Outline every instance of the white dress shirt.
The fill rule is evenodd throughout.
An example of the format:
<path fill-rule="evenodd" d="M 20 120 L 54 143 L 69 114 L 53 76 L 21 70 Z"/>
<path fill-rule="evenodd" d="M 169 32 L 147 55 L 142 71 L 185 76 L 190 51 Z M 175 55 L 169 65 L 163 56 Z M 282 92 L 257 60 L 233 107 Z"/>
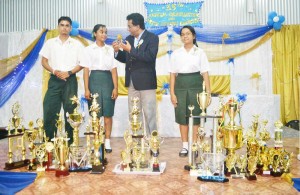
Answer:
<path fill-rule="evenodd" d="M 83 57 L 80 63 L 81 66 L 89 68 L 90 72 L 92 70 L 109 70 L 109 71 L 118 66 L 114 58 L 114 51 L 112 47 L 107 45 L 102 46 L 104 47 L 100 47 L 95 43 L 93 43 L 93 44 L 85 48 L 83 53 Z"/>
<path fill-rule="evenodd" d="M 83 45 L 78 41 L 70 37 L 63 43 L 58 37 L 50 39 L 44 44 L 44 45 L 39 54 L 44 57 L 48 59 L 49 66 L 54 70 L 67 71 L 69 71 L 76 67 L 80 62 L 80 56 L 82 53 Z"/>
<path fill-rule="evenodd" d="M 202 49 L 195 46 L 191 48 L 189 52 L 183 47 L 180 48 L 176 50 L 172 53 L 171 58 L 170 72 L 173 73 L 191 73 L 198 72 L 202 73 L 210 71 L 209 64 L 207 57 L 205 53 Z"/>

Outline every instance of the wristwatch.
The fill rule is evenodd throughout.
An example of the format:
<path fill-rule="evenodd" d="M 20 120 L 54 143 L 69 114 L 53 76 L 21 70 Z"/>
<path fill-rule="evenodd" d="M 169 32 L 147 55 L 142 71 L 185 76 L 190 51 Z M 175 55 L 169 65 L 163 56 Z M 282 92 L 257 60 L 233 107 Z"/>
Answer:
<path fill-rule="evenodd" d="M 68 71 L 69 76 L 73 74 L 72 71 Z"/>

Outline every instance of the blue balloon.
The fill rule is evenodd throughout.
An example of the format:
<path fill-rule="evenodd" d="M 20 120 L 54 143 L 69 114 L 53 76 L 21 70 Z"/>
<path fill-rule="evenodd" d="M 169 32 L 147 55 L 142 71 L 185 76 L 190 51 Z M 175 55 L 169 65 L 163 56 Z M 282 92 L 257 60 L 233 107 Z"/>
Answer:
<path fill-rule="evenodd" d="M 70 33 L 71 36 L 77 36 L 79 34 L 79 30 L 76 28 L 72 28 L 71 32 Z"/>
<path fill-rule="evenodd" d="M 273 19 L 268 19 L 267 25 L 269 26 L 273 26 L 274 22 Z"/>
<path fill-rule="evenodd" d="M 72 28 L 79 28 L 79 23 L 76 21 L 72 21 Z"/>
<path fill-rule="evenodd" d="M 285 21 L 285 17 L 281 15 L 279 17 L 279 22 L 282 23 Z"/>
<path fill-rule="evenodd" d="M 270 12 L 269 11 L 268 17 L 269 19 L 273 19 L 276 15 L 277 17 L 277 13 L 274 11 Z"/>
<path fill-rule="evenodd" d="M 275 24 L 274 22 L 273 28 L 278 31 L 279 30 L 281 29 L 282 25 L 281 23 L 277 22 Z"/>

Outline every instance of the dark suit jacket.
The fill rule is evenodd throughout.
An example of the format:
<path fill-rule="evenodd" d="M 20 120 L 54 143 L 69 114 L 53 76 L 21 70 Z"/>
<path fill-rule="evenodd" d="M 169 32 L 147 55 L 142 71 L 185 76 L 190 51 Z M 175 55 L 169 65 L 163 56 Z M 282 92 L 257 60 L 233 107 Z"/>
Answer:
<path fill-rule="evenodd" d="M 123 51 L 119 51 L 117 56 L 115 58 L 122 63 L 126 63 L 125 76 L 125 86 L 128 87 L 130 82 L 130 77 L 131 77 L 135 90 L 144 90 L 155 89 L 157 88 L 156 67 L 156 58 L 158 51 L 158 47 L 159 41 L 158 36 L 152 33 L 145 30 L 139 41 L 140 44 L 142 39 L 143 41 L 138 48 L 134 48 L 134 36 L 129 36 L 125 39 L 130 43 L 131 47 L 130 53 Z"/>

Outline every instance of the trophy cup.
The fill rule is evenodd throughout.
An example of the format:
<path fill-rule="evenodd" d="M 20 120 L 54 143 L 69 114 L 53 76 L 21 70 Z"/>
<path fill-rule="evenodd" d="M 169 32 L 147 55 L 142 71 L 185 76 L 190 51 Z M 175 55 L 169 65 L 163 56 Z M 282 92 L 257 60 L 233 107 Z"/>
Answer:
<path fill-rule="evenodd" d="M 246 174 L 246 178 L 249 180 L 256 180 L 257 178 L 255 173 L 254 173 L 257 169 L 257 165 L 259 153 L 259 150 L 260 146 L 258 142 L 255 137 L 249 137 L 247 140 L 247 146 L 248 164 L 248 170 Z"/>
<path fill-rule="evenodd" d="M 138 97 L 134 97 L 130 100 L 133 102 L 132 110 L 130 114 L 131 116 L 131 120 L 130 125 L 131 123 L 131 129 L 133 133 L 133 137 L 136 138 L 142 138 L 143 136 L 144 135 L 139 135 L 138 132 L 139 131 L 141 130 L 142 122 L 139 122 L 139 117 L 140 111 L 138 106 L 139 102 L 139 98 Z"/>
<path fill-rule="evenodd" d="M 283 132 L 282 128 L 283 126 L 283 125 L 280 120 L 279 120 L 275 122 L 275 128 L 276 126 L 275 133 L 275 148 L 282 148 L 283 146 L 283 139 L 282 141 L 283 135 L 282 136 Z"/>
<path fill-rule="evenodd" d="M 13 126 L 15 131 L 14 130 L 14 135 L 20 134 L 19 133 L 18 128 L 19 128 L 21 123 L 21 119 L 18 115 L 20 110 L 20 106 L 18 102 L 17 101 L 14 105 L 13 103 L 12 110 L 13 116 L 10 120 L 11 125 Z"/>
<path fill-rule="evenodd" d="M 122 43 L 126 43 L 125 40 L 124 42 L 121 34 L 118 34 L 117 37 L 116 42 L 120 45 Z M 122 51 L 123 51 L 123 48 L 118 48 Z"/>
<path fill-rule="evenodd" d="M 69 153 L 68 143 L 69 137 L 68 139 L 66 134 L 64 138 L 63 136 L 53 138 L 54 140 L 54 149 L 55 157 L 57 161 L 58 165 L 58 168 L 56 169 L 55 176 L 57 177 L 64 176 L 68 176 L 69 174 L 68 166 L 66 165 Z"/>
<path fill-rule="evenodd" d="M 29 129 L 24 132 L 25 139 L 29 142 L 28 147 L 30 151 L 30 156 L 31 156 L 30 160 L 30 164 L 28 166 L 28 170 L 36 170 L 36 166 L 34 160 L 35 162 L 35 147 L 34 142 L 37 136 L 38 136 L 38 132 L 33 126 L 33 121 L 30 121 L 29 124 Z"/>
<path fill-rule="evenodd" d="M 200 115 L 203 116 L 207 115 L 206 114 L 205 111 L 208 106 L 210 105 L 211 101 L 210 93 L 209 95 L 205 90 L 205 83 L 203 80 L 203 91 L 201 93 L 197 94 L 197 103 L 199 104 L 200 108 L 202 111 Z M 204 118 L 202 119 L 204 120 Z M 202 122 L 204 123 L 204 121 Z"/>
<path fill-rule="evenodd" d="M 163 143 L 164 139 L 162 139 L 159 135 L 157 130 L 153 130 L 155 131 L 152 131 L 151 136 L 149 141 L 149 145 L 152 152 L 152 171 L 155 172 L 160 172 L 159 162 L 158 157 L 159 153 L 158 152 L 159 149 L 161 144 Z"/>
<path fill-rule="evenodd" d="M 268 120 L 264 120 L 262 121 L 263 125 L 263 129 L 259 134 L 259 136 L 261 140 L 261 145 L 266 145 L 266 143 L 269 139 L 270 141 L 270 133 L 266 130 L 266 126 L 268 122 Z"/>
<path fill-rule="evenodd" d="M 131 134 L 130 135 L 129 130 L 126 130 L 124 133 L 124 138 L 126 145 L 126 149 L 121 152 L 122 163 L 121 166 L 121 170 L 123 170 L 127 172 L 130 172 L 130 164 L 132 163 L 131 156 L 131 150 L 133 142 L 133 140 Z"/>
<path fill-rule="evenodd" d="M 282 150 L 284 149 L 280 148 L 279 149 L 271 148 L 269 152 L 270 157 L 271 171 L 271 175 L 275 177 L 280 177 L 282 175 L 283 171 L 281 168 L 281 164 L 282 164 L 281 162 L 283 161 L 282 156 Z"/>
<path fill-rule="evenodd" d="M 76 104 L 76 106 L 72 114 L 66 113 L 67 119 L 68 123 L 69 122 L 73 129 L 73 140 L 74 140 L 72 144 L 71 143 L 71 147 L 78 147 L 79 145 L 79 126 L 82 124 L 84 116 L 84 113 L 81 114 L 77 111 L 80 105 L 79 99 L 74 95 L 70 100 L 72 100 L 72 104 Z"/>
<path fill-rule="evenodd" d="M 234 151 L 242 147 L 243 143 L 242 138 L 243 134 L 243 130 L 242 126 L 239 126 L 235 124 L 235 118 L 236 116 L 240 111 L 242 104 L 238 102 L 233 98 L 232 98 L 224 105 L 224 109 L 227 113 L 230 119 L 228 124 L 226 125 L 222 128 L 223 140 L 223 145 L 227 150 L 226 166 L 228 170 L 228 171 L 227 175 L 231 175 L 232 169 L 236 162 L 237 157 Z"/>

